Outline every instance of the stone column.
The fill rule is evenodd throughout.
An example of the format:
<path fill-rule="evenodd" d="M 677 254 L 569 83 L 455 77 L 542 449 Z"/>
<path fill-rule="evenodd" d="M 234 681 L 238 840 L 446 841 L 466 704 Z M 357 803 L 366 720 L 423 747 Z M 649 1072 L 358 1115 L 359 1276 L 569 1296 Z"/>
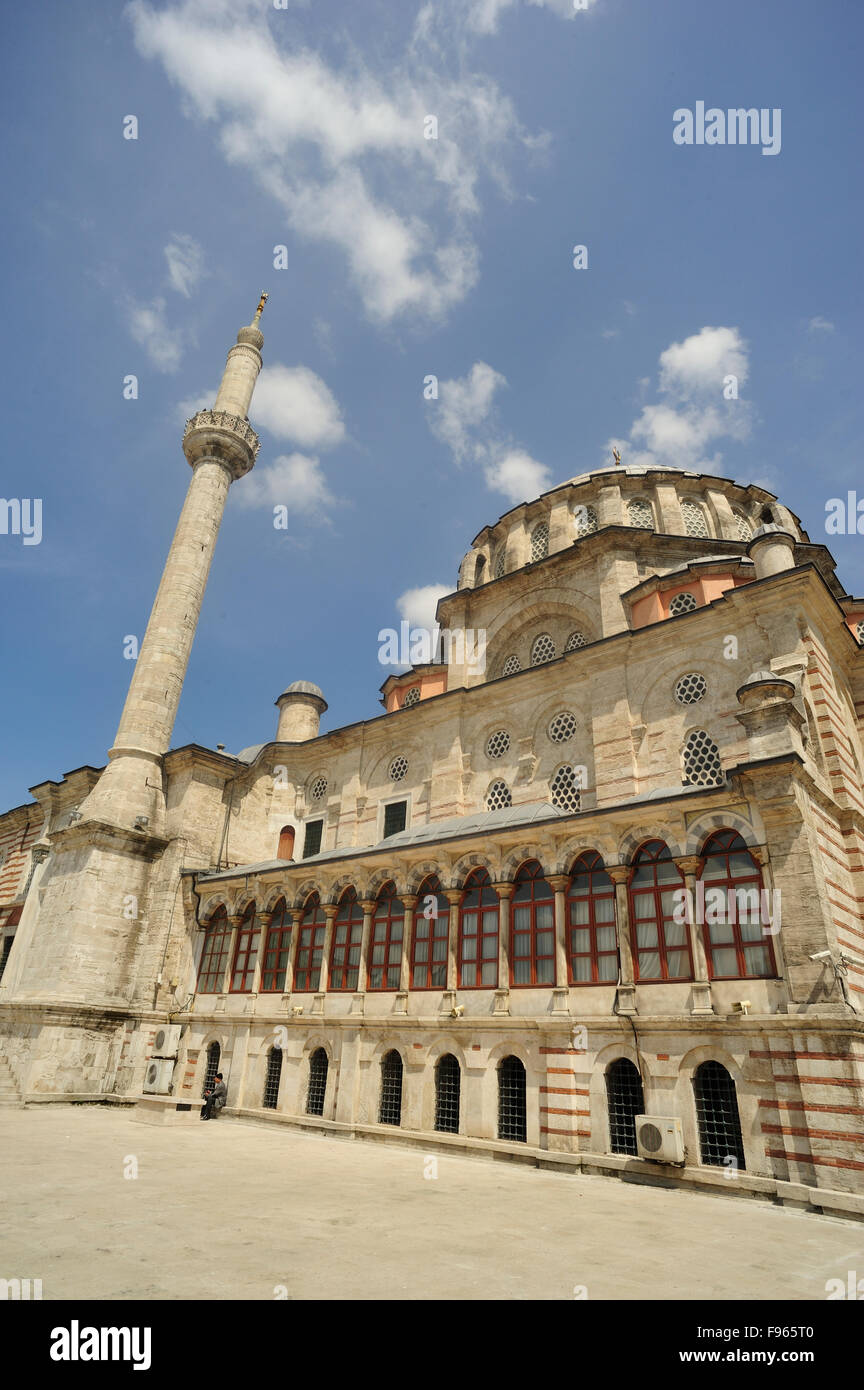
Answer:
<path fill-rule="evenodd" d="M 267 935 L 272 918 L 272 912 L 256 912 L 256 921 L 259 931 L 259 942 L 255 969 L 252 986 L 252 994 L 256 995 L 260 993 L 263 967 Z"/>
<path fill-rule="evenodd" d="M 220 993 L 226 994 L 231 992 L 231 987 L 233 967 L 237 946 L 239 929 L 245 915 L 245 911 L 228 915 L 227 919 L 231 925 L 232 929 L 222 987 Z"/>
<path fill-rule="evenodd" d="M 617 991 L 617 1013 L 624 1015 L 637 1015 L 635 987 L 635 976 L 629 910 L 628 891 L 627 887 L 631 871 L 628 865 L 607 865 L 607 872 L 615 887 L 616 921 L 616 929 L 620 963 L 621 978 Z"/>
<path fill-rule="evenodd" d="M 289 909 L 292 922 L 291 944 L 286 972 L 286 978 L 284 992 L 288 995 L 293 991 L 295 968 L 300 932 L 300 926 L 303 915 L 303 910 L 299 908 Z"/>
<path fill-rule="evenodd" d="M 326 994 L 329 983 L 329 973 L 330 957 L 333 929 L 333 922 L 338 910 L 338 904 L 323 904 L 322 909 L 326 919 L 326 924 L 320 973 L 317 993 Z"/>
<path fill-rule="evenodd" d="M 569 986 L 568 953 L 567 948 L 567 914 L 566 893 L 571 879 L 567 874 L 547 876 L 547 881 L 553 889 L 555 896 L 555 921 L 556 967 L 555 982 L 557 988 L 566 990 Z"/>
<path fill-rule="evenodd" d="M 510 952 L 509 948 L 510 928 L 511 899 L 515 890 L 515 884 L 510 881 L 492 884 L 500 899 L 499 916 L 499 966 L 498 991 L 503 997 L 506 1005 L 499 1012 L 509 1012 L 509 1004 L 506 1004 L 510 988 L 509 967 Z"/>
<path fill-rule="evenodd" d="M 710 1015 L 714 1013 L 703 932 L 703 924 L 694 920 L 694 906 L 696 902 L 696 881 L 701 862 L 699 855 L 677 856 L 674 861 L 684 877 L 687 907 L 686 914 L 689 939 L 694 971 L 692 1015 Z"/>
<path fill-rule="evenodd" d="M 418 899 L 416 894 L 399 894 L 405 910 L 403 933 L 403 943 L 400 973 L 399 992 L 406 995 L 410 986 L 410 970 L 415 910 Z"/>
<path fill-rule="evenodd" d="M 360 905 L 364 915 L 362 933 L 360 959 L 358 971 L 358 993 L 365 995 L 368 981 L 368 960 L 369 956 L 372 930 L 372 918 L 377 906 L 376 900 L 361 900 Z"/>
<path fill-rule="evenodd" d="M 443 891 L 449 904 L 448 937 L 447 970 L 446 985 L 447 991 L 455 991 L 458 986 L 458 935 L 459 907 L 462 897 L 462 890 L 454 889 Z"/>

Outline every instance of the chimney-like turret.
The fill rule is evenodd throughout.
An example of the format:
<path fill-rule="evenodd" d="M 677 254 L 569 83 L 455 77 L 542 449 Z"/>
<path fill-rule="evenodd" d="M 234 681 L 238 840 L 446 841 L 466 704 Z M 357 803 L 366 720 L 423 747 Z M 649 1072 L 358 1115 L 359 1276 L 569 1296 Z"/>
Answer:
<path fill-rule="evenodd" d="M 321 717 L 328 707 L 322 692 L 318 686 L 306 681 L 295 681 L 280 695 L 275 703 L 279 710 L 276 742 L 304 742 L 318 737 Z"/>

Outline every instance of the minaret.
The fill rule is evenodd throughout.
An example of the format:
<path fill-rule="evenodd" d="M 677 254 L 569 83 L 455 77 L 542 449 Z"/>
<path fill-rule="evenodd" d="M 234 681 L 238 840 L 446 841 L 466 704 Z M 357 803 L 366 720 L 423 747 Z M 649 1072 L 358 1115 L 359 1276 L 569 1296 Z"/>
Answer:
<path fill-rule="evenodd" d="M 258 437 L 248 422 L 249 405 L 262 362 L 263 337 L 258 325 L 268 295 L 262 294 L 251 325 L 241 328 L 229 354 L 214 408 L 201 411 L 186 423 L 183 449 L 193 472 L 139 654 L 105 772 L 80 808 L 83 822 L 97 821 L 158 836 L 164 819 L 161 758 L 168 750 L 230 483 L 252 470 L 259 447 Z"/>

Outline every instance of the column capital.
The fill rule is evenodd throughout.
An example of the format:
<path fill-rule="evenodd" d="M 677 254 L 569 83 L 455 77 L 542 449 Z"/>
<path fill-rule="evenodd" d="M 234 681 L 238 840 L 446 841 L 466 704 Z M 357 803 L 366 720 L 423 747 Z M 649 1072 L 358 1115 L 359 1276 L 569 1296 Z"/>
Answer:
<path fill-rule="evenodd" d="M 322 909 L 327 923 L 331 922 L 335 917 L 338 911 L 338 904 L 323 904 Z"/>
<path fill-rule="evenodd" d="M 377 906 L 377 900 L 371 899 L 362 899 L 358 902 L 364 914 L 369 915 L 373 914 Z"/>
<path fill-rule="evenodd" d="M 304 914 L 304 908 L 290 908 L 290 915 L 294 924 L 299 926 Z"/>
<path fill-rule="evenodd" d="M 458 906 L 462 898 L 464 889 L 444 889 L 443 893 L 451 907 Z"/>
<path fill-rule="evenodd" d="M 511 881 L 506 882 L 498 882 L 491 884 L 501 900 L 508 901 L 512 898 L 516 885 Z"/>
<path fill-rule="evenodd" d="M 701 856 L 697 854 L 674 856 L 673 861 L 682 873 L 696 875 L 702 862 Z"/>
<path fill-rule="evenodd" d="M 238 928 L 245 918 L 245 908 L 243 912 L 227 914 L 227 919 L 232 928 Z"/>
<path fill-rule="evenodd" d="M 405 908 L 412 911 L 415 908 L 418 901 L 418 895 L 411 893 L 402 893 L 398 895 Z"/>
<path fill-rule="evenodd" d="M 626 884 L 631 872 L 631 866 L 622 864 L 615 865 L 606 865 L 606 872 L 612 881 L 614 885 Z"/>
<path fill-rule="evenodd" d="M 257 912 L 256 916 L 258 923 L 263 927 L 268 927 L 271 923 L 274 913 L 268 910 Z"/>
<path fill-rule="evenodd" d="M 556 893 L 561 892 L 566 890 L 570 883 L 570 876 L 567 874 L 546 875 L 546 880 Z"/>

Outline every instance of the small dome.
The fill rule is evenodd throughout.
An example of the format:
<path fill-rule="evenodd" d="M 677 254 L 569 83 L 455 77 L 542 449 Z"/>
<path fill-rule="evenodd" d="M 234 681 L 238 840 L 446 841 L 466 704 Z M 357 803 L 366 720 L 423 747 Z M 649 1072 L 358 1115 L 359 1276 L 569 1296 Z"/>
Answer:
<path fill-rule="evenodd" d="M 320 699 L 324 699 L 322 690 L 315 684 L 307 681 L 299 680 L 289 685 L 279 698 L 281 698 L 286 695 L 297 694 L 302 694 L 314 696 Z"/>

